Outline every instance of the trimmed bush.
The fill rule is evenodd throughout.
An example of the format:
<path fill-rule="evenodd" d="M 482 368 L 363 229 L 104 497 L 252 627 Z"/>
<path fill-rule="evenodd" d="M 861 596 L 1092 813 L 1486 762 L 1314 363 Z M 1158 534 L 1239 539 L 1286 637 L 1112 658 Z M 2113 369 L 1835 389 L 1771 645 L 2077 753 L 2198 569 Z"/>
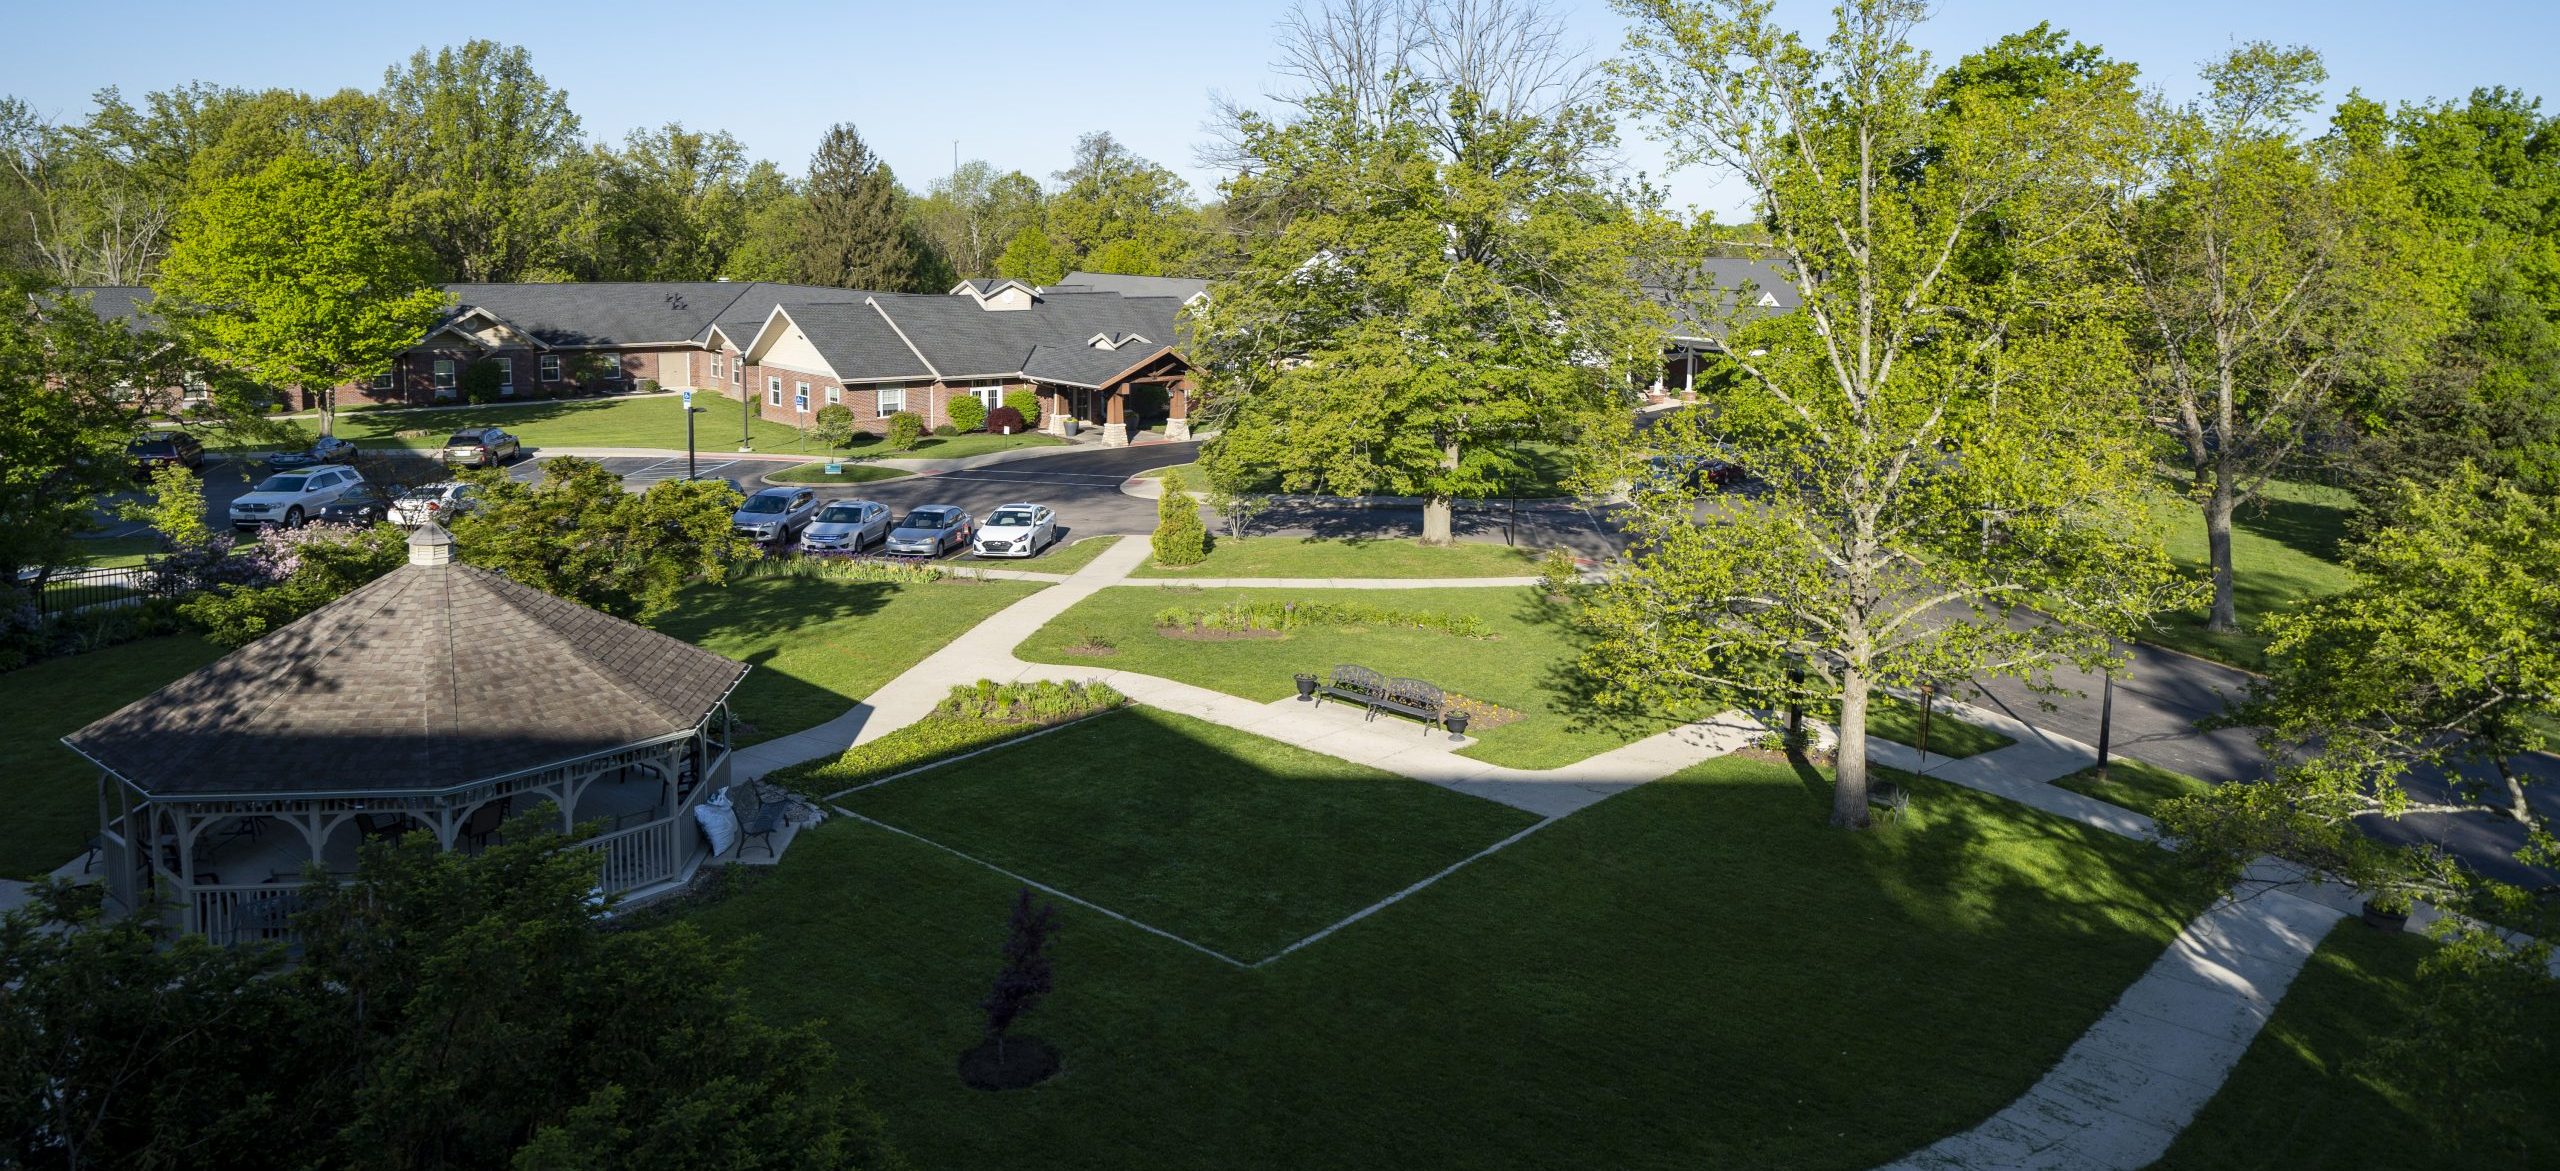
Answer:
<path fill-rule="evenodd" d="M 983 680 L 978 685 L 956 687 L 932 715 L 871 742 L 849 749 L 835 760 L 800 764 L 770 774 L 763 779 L 807 794 L 825 796 L 877 780 L 947 757 L 1002 743 L 1060 723 L 1120 707 L 1127 698 L 1106 685 L 1078 683 L 998 684 Z"/>
<path fill-rule="evenodd" d="M 1207 531 L 1198 514 L 1198 503 L 1188 494 L 1188 479 L 1179 468 L 1163 476 L 1163 493 L 1159 506 L 1159 523 L 1152 537 L 1153 556 L 1157 564 L 1167 566 L 1186 566 L 1200 563 L 1207 555 Z"/>
<path fill-rule="evenodd" d="M 999 407 L 988 413 L 984 426 L 990 433 L 1011 434 L 1022 434 L 1031 429 L 1024 416 L 1008 405 Z"/>
<path fill-rule="evenodd" d="M 472 404 L 486 405 L 497 401 L 506 375 L 505 371 L 496 360 L 484 358 L 473 362 L 464 369 L 460 381 L 460 387 L 466 400 Z"/>
<path fill-rule="evenodd" d="M 902 410 L 891 415 L 888 422 L 886 441 L 890 449 L 903 451 L 912 449 L 925 433 L 924 419 L 916 413 Z"/>
<path fill-rule="evenodd" d="M 1008 390 L 1003 397 L 1004 408 L 1012 410 L 1031 426 L 1035 426 L 1039 423 L 1040 408 L 1038 391 L 1027 388 Z"/>
<path fill-rule="evenodd" d="M 852 410 L 842 402 L 821 406 L 813 418 L 812 433 L 828 448 L 844 448 L 850 445 L 859 427 Z"/>
<path fill-rule="evenodd" d="M 962 432 L 975 432 L 987 423 L 988 411 L 984 404 L 974 396 L 963 396 L 952 400 L 947 408 L 952 424 Z"/>
<path fill-rule="evenodd" d="M 1210 608 L 1169 607 L 1154 616 L 1157 627 L 1191 631 L 1288 631 L 1306 627 L 1380 626 L 1430 630 L 1472 638 L 1493 638 L 1490 627 L 1477 615 L 1394 609 L 1364 604 L 1328 601 L 1237 601 Z"/>
<path fill-rule="evenodd" d="M 946 423 L 933 429 L 934 436 L 946 438 L 955 437 L 963 433 L 962 429 L 950 423 Z"/>

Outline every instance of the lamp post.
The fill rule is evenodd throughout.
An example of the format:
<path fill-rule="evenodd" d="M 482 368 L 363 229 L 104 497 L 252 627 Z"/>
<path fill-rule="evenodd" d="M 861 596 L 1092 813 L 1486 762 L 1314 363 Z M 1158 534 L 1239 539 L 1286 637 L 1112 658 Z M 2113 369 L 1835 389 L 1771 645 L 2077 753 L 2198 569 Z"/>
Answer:
<path fill-rule="evenodd" d="M 691 481 L 697 478 L 696 458 L 695 422 L 694 415 L 704 412 L 705 408 L 697 408 L 692 405 L 693 390 L 687 389 L 682 393 L 681 400 L 687 423 L 687 480 Z"/>
<path fill-rule="evenodd" d="M 2112 666 L 2103 669 L 2102 707 L 2097 749 L 2097 779 L 2102 783 L 2107 780 L 2110 750 L 2113 684 L 2112 679 Z"/>
<path fill-rule="evenodd" d="M 741 438 L 738 450 L 743 453 L 752 451 L 751 428 L 754 408 L 752 387 L 741 384 L 742 425 Z"/>

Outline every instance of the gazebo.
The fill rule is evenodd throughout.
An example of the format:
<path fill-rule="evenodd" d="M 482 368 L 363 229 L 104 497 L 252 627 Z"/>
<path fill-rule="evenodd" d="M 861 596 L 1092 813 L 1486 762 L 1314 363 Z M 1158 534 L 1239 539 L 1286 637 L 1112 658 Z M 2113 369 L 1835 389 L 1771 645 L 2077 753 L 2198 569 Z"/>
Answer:
<path fill-rule="evenodd" d="M 645 894 L 683 881 L 708 855 L 692 809 L 728 784 L 731 740 L 727 697 L 748 669 L 735 661 L 452 560 L 452 536 L 431 523 L 410 535 L 409 564 L 63 738 L 100 769 L 101 856 L 109 897 L 127 910 L 147 906 L 154 885 L 167 895 L 173 925 L 220 942 L 278 936 L 307 866 L 349 874 L 365 838 L 424 831 L 446 850 L 477 850 L 511 817 L 539 810 L 566 831 L 589 826 L 603 892 Z"/>

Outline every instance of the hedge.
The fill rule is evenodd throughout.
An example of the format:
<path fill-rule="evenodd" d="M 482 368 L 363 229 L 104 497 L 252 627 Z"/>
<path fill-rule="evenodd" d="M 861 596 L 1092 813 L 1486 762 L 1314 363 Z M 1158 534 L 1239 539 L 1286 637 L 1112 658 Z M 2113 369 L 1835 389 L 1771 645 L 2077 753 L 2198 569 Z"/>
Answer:
<path fill-rule="evenodd" d="M 956 687 L 932 715 L 870 742 L 849 749 L 834 760 L 808 762 L 779 770 L 763 778 L 768 782 L 817 797 L 832 795 L 943 759 L 1023 737 L 1085 717 L 1113 710 L 1126 703 L 1126 697 L 1104 684 L 996 684 L 986 680 L 977 685 Z M 961 713 L 987 710 L 1044 712 L 1044 717 L 996 719 Z M 1016 699 L 999 702 L 980 693 L 988 688 L 1012 689 Z"/>

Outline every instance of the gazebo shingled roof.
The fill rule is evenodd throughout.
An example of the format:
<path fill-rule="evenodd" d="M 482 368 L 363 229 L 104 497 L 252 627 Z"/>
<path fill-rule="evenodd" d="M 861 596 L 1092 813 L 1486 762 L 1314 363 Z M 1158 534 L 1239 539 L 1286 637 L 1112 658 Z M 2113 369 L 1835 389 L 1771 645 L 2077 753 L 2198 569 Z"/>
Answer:
<path fill-rule="evenodd" d="M 745 664 L 445 558 L 450 537 L 431 524 L 412 536 L 411 563 L 65 737 L 65 744 L 152 795 L 279 794 L 448 790 L 691 731 L 716 708 L 747 670 Z"/>

